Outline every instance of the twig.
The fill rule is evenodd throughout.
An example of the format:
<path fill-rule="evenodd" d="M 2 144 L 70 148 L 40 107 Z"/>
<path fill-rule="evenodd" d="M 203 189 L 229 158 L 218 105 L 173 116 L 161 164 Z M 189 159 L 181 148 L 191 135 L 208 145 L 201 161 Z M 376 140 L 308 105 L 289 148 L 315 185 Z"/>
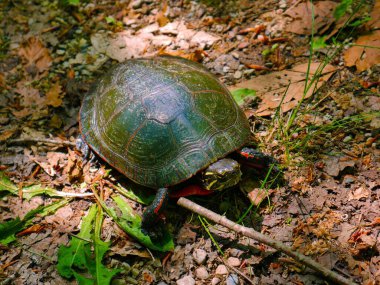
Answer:
<path fill-rule="evenodd" d="M 72 142 L 65 140 L 61 140 L 41 138 L 25 138 L 23 139 L 13 139 L 8 141 L 7 144 L 21 144 L 36 143 L 51 144 L 67 146 L 75 147 L 77 145 L 73 142 Z"/>
<path fill-rule="evenodd" d="M 338 274 L 326 268 L 309 257 L 295 251 L 281 242 L 277 241 L 250 228 L 242 226 L 230 220 L 225 217 L 215 213 L 185 198 L 181 197 L 178 201 L 177 204 L 214 222 L 224 226 L 238 233 L 256 240 L 264 244 L 282 252 L 293 258 L 297 261 L 312 269 L 316 271 L 322 275 L 326 278 L 337 284 L 348 285 L 356 285 L 353 281 L 349 280 Z"/>

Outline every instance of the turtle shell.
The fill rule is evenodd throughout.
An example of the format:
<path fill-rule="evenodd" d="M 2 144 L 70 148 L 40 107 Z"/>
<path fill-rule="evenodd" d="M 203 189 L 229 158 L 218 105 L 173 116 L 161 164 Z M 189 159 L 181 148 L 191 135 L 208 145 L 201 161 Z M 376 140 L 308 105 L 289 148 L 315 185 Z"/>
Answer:
<path fill-rule="evenodd" d="M 108 163 L 130 179 L 139 184 L 153 188 L 166 187 L 177 184 L 189 178 L 212 163 L 232 152 L 248 142 L 250 138 L 250 128 L 246 117 L 224 85 L 200 64 L 180 58 L 166 56 L 150 58 L 129 60 L 114 67 L 99 80 L 85 97 L 80 112 L 80 129 L 83 138 L 90 148 Z"/>

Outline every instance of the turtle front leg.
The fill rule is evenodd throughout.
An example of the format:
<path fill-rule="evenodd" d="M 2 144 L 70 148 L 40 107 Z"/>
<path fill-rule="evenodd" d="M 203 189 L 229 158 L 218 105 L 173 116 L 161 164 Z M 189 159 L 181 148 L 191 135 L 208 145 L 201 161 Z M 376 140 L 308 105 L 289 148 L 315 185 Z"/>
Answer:
<path fill-rule="evenodd" d="M 141 230 L 145 234 L 151 237 L 152 240 L 160 239 L 162 236 L 163 220 L 162 222 L 161 215 L 163 210 L 166 206 L 168 202 L 169 198 L 169 192 L 168 188 L 159 188 L 153 201 L 145 210 L 142 216 Z"/>
<path fill-rule="evenodd" d="M 242 149 L 236 152 L 239 154 L 241 163 L 250 167 L 257 169 L 261 169 L 269 171 L 271 169 L 270 177 L 275 177 L 275 179 L 280 185 L 282 182 L 282 177 L 283 175 L 281 169 L 278 167 L 279 163 L 276 159 L 255 149 L 251 147 L 243 147 Z"/>
<path fill-rule="evenodd" d="M 240 150 L 236 152 L 239 154 L 243 164 L 247 164 L 249 166 L 260 169 L 265 168 L 269 168 L 273 164 L 275 168 L 280 163 L 274 158 L 255 149 L 251 147 L 244 147 Z"/>

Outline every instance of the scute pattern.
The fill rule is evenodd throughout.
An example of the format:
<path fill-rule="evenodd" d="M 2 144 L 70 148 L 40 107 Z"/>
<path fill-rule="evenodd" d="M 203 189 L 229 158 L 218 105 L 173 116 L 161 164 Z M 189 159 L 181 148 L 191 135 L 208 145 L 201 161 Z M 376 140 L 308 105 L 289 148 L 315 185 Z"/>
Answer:
<path fill-rule="evenodd" d="M 148 59 L 135 59 L 116 66 L 100 80 L 84 99 L 80 113 L 80 129 L 85 140 L 93 150 L 111 165 L 132 180 L 142 185 L 154 188 L 175 185 L 187 179 L 205 167 L 245 144 L 249 141 L 250 131 L 248 122 L 243 112 L 237 105 L 228 91 L 218 80 L 201 65 L 184 59 L 173 57 L 156 57 Z"/>

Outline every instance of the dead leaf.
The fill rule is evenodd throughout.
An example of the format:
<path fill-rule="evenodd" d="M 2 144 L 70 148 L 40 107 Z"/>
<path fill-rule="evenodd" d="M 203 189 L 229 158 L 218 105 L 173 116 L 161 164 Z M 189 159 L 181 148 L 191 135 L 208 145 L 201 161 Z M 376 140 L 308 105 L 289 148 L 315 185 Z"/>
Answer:
<path fill-rule="evenodd" d="M 380 1 L 375 1 L 375 4 L 372 11 L 370 15 L 371 20 L 367 22 L 365 26 L 369 29 L 367 30 L 378 30 L 380 27 Z"/>
<path fill-rule="evenodd" d="M 21 95 L 21 99 L 20 102 L 23 109 L 19 110 L 12 110 L 12 112 L 16 117 L 21 118 L 32 114 L 32 119 L 36 120 L 37 119 L 47 115 L 47 110 L 44 98 L 40 96 L 39 91 L 31 86 L 27 83 L 29 82 L 19 81 L 16 86 L 15 92 Z"/>
<path fill-rule="evenodd" d="M 354 46 L 350 48 L 344 52 L 344 59 L 346 66 L 356 66 L 358 72 L 361 72 L 377 64 L 379 64 L 380 60 L 380 30 L 376 30 L 366 35 L 360 36 L 355 43 L 357 45 L 363 45 L 361 46 Z"/>
<path fill-rule="evenodd" d="M 333 12 L 338 4 L 334 2 L 330 1 L 322 1 L 314 3 L 314 24 L 312 18 L 312 6 L 311 2 L 307 1 L 308 2 L 302 2 L 290 8 L 284 12 L 284 15 L 292 18 L 292 21 L 285 26 L 285 31 L 303 35 L 310 35 L 312 31 L 312 27 L 313 25 L 316 32 L 316 34 L 322 34 L 334 23 L 335 19 L 333 15 Z"/>
<path fill-rule="evenodd" d="M 118 33 L 112 38 L 108 40 L 109 44 L 106 49 L 106 54 L 107 56 L 120 62 L 122 62 L 128 59 L 134 58 L 142 56 L 149 46 L 151 41 L 148 37 L 153 37 L 153 34 L 147 34 L 143 37 L 140 35 L 136 36 L 132 35 L 126 31 Z"/>
<path fill-rule="evenodd" d="M 53 85 L 52 85 L 48 92 L 46 94 L 46 104 L 54 107 L 58 107 L 61 106 L 62 102 L 63 102 L 61 98 L 62 89 L 58 81 Z"/>
<path fill-rule="evenodd" d="M 35 37 L 31 37 L 25 42 L 21 46 L 19 51 L 19 55 L 24 58 L 27 62 L 26 68 L 32 68 L 32 69 L 36 68 L 39 73 L 48 70 L 51 65 L 52 61 L 49 51 L 42 43 L 39 39 Z"/>
<path fill-rule="evenodd" d="M 4 74 L 1 72 L 0 73 L 0 87 L 2 88 L 6 88 L 6 82 Z"/>
<path fill-rule="evenodd" d="M 336 177 L 343 171 L 348 167 L 354 167 L 355 165 L 355 161 L 356 160 L 351 157 L 347 156 L 342 156 L 344 157 L 331 157 L 327 158 L 324 162 L 325 163 L 324 170 L 325 172 L 331 176 Z"/>
<path fill-rule="evenodd" d="M 194 52 L 188 53 L 185 51 L 181 50 L 167 51 L 163 50 L 158 52 L 158 55 L 167 55 L 180 57 L 197 62 L 199 62 L 203 59 L 205 52 L 202 50 L 195 50 Z"/>
<path fill-rule="evenodd" d="M 267 198 L 270 194 L 270 191 L 266 191 L 266 190 L 259 188 L 255 188 L 257 189 L 254 189 L 250 192 L 248 193 L 248 197 L 252 204 L 256 206 L 260 205 L 263 200 Z"/>
<path fill-rule="evenodd" d="M 71 182 L 77 180 L 81 177 L 83 172 L 81 160 L 79 160 L 77 155 L 75 151 L 68 149 L 68 158 L 67 156 L 68 161 L 64 171 L 67 175 L 68 173 L 68 177 Z"/>
<path fill-rule="evenodd" d="M 184 224 L 182 228 L 179 231 L 177 238 L 177 243 L 182 245 L 190 243 L 190 244 L 195 242 L 196 238 L 196 232 L 192 231 L 192 226 L 189 224 Z"/>
<path fill-rule="evenodd" d="M 300 100 L 308 98 L 329 79 L 332 74 L 336 69 L 334 66 L 330 65 L 325 66 L 322 72 L 320 72 L 321 64 L 317 62 L 310 64 L 309 78 L 311 78 L 317 74 L 320 74 L 320 78 L 313 83 L 311 88 L 304 94 L 305 81 L 308 64 L 301 64 L 296 66 L 289 70 L 280 71 L 256 77 L 250 80 L 242 82 L 230 88 L 231 90 L 245 88 L 256 90 L 258 97 L 262 100 L 259 105 L 256 115 L 261 116 L 267 116 L 273 114 L 281 103 L 281 111 L 286 112 L 292 109 L 298 104 Z"/>
<path fill-rule="evenodd" d="M 367 188 L 363 186 L 349 192 L 348 197 L 348 199 L 349 201 L 354 200 L 360 200 L 362 198 L 367 198 L 371 195 L 371 191 Z"/>
<path fill-rule="evenodd" d="M 63 123 L 61 118 L 56 114 L 54 114 L 51 118 L 49 122 L 49 126 L 53 128 L 59 129 L 62 125 Z"/>
<path fill-rule="evenodd" d="M 9 130 L 5 130 L 1 132 L 0 133 L 0 141 L 5 141 L 11 137 L 12 137 L 12 136 L 16 131 L 18 129 L 7 129 Z"/>
<path fill-rule="evenodd" d="M 40 224 L 36 224 L 18 233 L 17 234 L 18 237 L 31 234 L 32 233 L 36 233 L 41 232 L 44 228 L 45 230 L 45 226 L 44 226 Z"/>
<path fill-rule="evenodd" d="M 160 27 L 162 27 L 169 23 L 169 19 L 165 16 L 165 14 L 167 10 L 167 5 L 168 7 L 166 0 L 163 4 L 162 10 L 157 13 L 156 20 Z"/>

